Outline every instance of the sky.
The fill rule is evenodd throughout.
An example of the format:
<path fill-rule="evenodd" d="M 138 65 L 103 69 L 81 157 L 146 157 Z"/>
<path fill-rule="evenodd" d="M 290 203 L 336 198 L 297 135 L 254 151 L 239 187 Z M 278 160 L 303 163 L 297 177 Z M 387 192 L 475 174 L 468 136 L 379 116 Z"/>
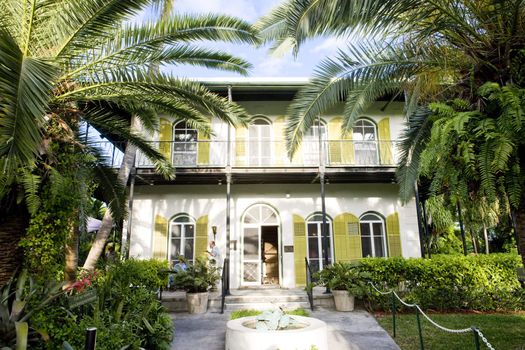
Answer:
<path fill-rule="evenodd" d="M 203 43 L 204 46 L 230 52 L 246 60 L 252 64 L 253 68 L 250 72 L 250 77 L 309 77 L 319 62 L 325 57 L 336 53 L 339 47 L 343 47 L 343 41 L 332 38 L 319 38 L 309 41 L 302 46 L 296 59 L 289 53 L 282 57 L 274 57 L 269 54 L 267 47 L 257 49 L 249 45 L 244 45 L 220 43 Z M 185 13 L 198 14 L 215 13 L 236 16 L 252 23 L 278 5 L 283 0 L 175 0 L 174 14 L 181 14 Z M 188 77 L 229 77 L 240 76 L 235 73 L 188 66 L 177 66 L 168 68 L 174 75 Z"/>

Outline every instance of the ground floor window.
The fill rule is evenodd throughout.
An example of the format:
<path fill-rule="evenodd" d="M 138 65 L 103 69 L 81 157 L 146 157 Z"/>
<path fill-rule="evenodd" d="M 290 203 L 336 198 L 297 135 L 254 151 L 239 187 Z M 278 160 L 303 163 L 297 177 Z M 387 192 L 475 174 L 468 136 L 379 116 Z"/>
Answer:
<path fill-rule="evenodd" d="M 382 218 L 378 215 L 373 213 L 365 213 L 360 219 L 360 226 L 362 250 L 362 257 L 386 257 L 386 244 L 384 222 Z"/>
<path fill-rule="evenodd" d="M 332 227 L 331 220 L 326 219 L 326 232 L 322 232 L 323 219 L 322 214 L 316 214 L 307 219 L 307 245 L 308 259 L 312 273 L 323 269 L 325 262 L 323 252 L 323 241 L 326 236 L 328 236 L 328 247 L 327 251 L 328 257 L 328 264 L 332 263 L 333 252 L 332 235 Z"/>
<path fill-rule="evenodd" d="M 181 215 L 175 217 L 170 224 L 169 251 L 169 255 L 172 266 L 178 262 L 180 256 L 183 256 L 188 262 L 193 263 L 194 259 L 195 225 L 195 223 L 193 219 L 186 215 Z"/>

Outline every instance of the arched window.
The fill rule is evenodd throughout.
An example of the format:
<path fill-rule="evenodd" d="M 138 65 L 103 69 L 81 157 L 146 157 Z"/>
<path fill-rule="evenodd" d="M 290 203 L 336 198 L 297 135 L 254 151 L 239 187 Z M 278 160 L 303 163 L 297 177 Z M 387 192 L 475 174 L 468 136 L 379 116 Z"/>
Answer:
<path fill-rule="evenodd" d="M 323 246 L 325 237 L 328 236 L 328 263 L 331 264 L 333 255 L 332 232 L 332 225 L 331 221 L 327 216 L 326 221 L 326 233 L 322 231 L 323 218 L 322 214 L 315 214 L 307 219 L 307 245 L 308 259 L 312 273 L 323 269 L 325 263 L 323 253 Z"/>
<path fill-rule="evenodd" d="M 374 165 L 379 164 L 379 160 L 377 140 L 377 133 L 375 124 L 368 120 L 364 119 L 360 119 L 355 122 L 353 129 L 353 137 L 355 149 L 355 158 L 356 164 L 367 165 Z"/>
<path fill-rule="evenodd" d="M 360 226 L 362 249 L 362 257 L 386 257 L 386 245 L 384 221 L 379 215 L 372 213 L 366 213 L 360 217 Z"/>
<path fill-rule="evenodd" d="M 260 117 L 256 117 L 248 127 L 248 155 L 249 165 L 254 166 L 271 165 L 271 124 L 267 119 Z"/>
<path fill-rule="evenodd" d="M 179 215 L 172 219 L 170 223 L 168 255 L 171 263 L 173 264 L 178 262 L 179 256 L 183 256 L 188 261 L 193 263 L 194 259 L 195 226 L 194 220 L 188 216 L 183 214 L 184 215 Z"/>
<path fill-rule="evenodd" d="M 190 128 L 185 121 L 180 121 L 174 125 L 173 134 L 173 139 L 174 143 L 173 148 L 173 161 L 175 166 L 189 166 L 196 165 L 197 159 L 197 148 L 198 134 L 197 130 Z"/>
<path fill-rule="evenodd" d="M 322 119 L 320 124 L 316 121 L 314 125 L 304 134 L 302 145 L 304 158 L 304 163 L 308 165 L 319 165 L 320 143 L 319 136 L 320 136 L 322 145 L 324 161 L 325 163 L 328 159 L 328 150 L 326 146 L 327 144 L 327 130 L 326 125 Z"/>

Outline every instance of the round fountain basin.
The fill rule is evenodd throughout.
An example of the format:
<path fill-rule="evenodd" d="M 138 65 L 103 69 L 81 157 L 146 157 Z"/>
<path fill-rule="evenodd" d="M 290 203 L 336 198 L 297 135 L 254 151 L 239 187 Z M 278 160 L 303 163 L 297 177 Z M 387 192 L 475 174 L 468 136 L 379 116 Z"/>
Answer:
<path fill-rule="evenodd" d="M 315 318 L 299 316 L 292 316 L 298 323 L 285 330 L 266 331 L 256 330 L 255 327 L 256 321 L 255 316 L 250 316 L 229 321 L 227 324 L 225 350 L 310 350 L 314 345 L 317 350 L 328 350 L 327 341 L 327 330 L 326 323 Z"/>

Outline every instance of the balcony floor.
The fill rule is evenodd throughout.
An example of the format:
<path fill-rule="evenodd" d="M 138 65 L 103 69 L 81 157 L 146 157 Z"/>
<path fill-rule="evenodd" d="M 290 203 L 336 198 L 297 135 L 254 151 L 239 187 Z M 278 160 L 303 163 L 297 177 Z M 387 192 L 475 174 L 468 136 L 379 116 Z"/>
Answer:
<path fill-rule="evenodd" d="M 314 183 L 319 182 L 318 167 L 274 167 L 264 168 L 242 167 L 234 167 L 231 169 L 232 181 L 233 184 L 268 184 L 291 183 Z M 176 178 L 173 180 L 167 180 L 154 173 L 152 169 L 141 168 L 137 169 L 136 183 L 139 185 L 151 184 L 161 184 L 184 185 L 193 184 L 197 185 L 202 184 L 218 184 L 219 182 L 226 183 L 226 172 L 225 168 L 212 168 L 208 167 L 198 168 L 176 168 Z M 395 175 L 396 167 L 388 167 L 382 166 L 372 167 L 368 166 L 364 167 L 357 167 L 326 167 L 325 174 L 329 183 L 391 183 L 395 181 Z"/>

